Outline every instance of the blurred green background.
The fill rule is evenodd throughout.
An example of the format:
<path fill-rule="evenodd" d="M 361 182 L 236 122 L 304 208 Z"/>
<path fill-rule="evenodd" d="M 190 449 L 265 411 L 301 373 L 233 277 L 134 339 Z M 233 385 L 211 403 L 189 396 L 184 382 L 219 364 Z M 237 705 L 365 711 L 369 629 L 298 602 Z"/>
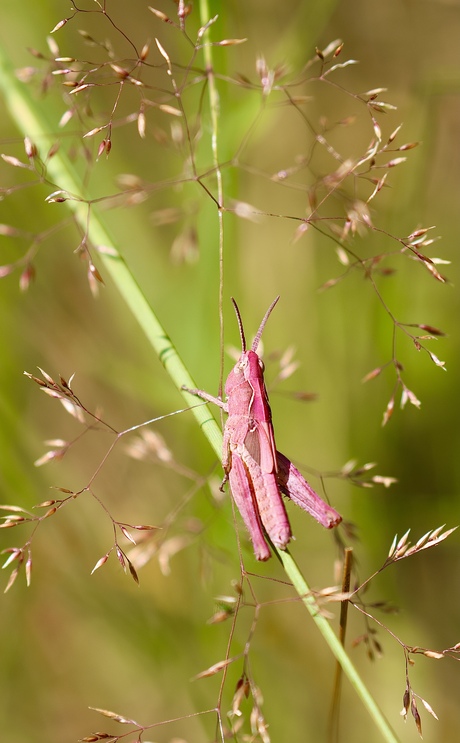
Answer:
<path fill-rule="evenodd" d="M 211 4 L 210 14 L 220 14 L 211 38 L 248 38 L 244 45 L 215 49 L 214 65 L 220 74 L 220 161 L 228 162 L 248 134 L 238 167 L 224 168 L 225 199 L 246 202 L 271 215 L 252 221 L 225 214 L 225 343 L 239 344 L 229 296 L 236 296 L 250 337 L 276 293 L 282 297 L 264 333 L 265 354 L 294 344 L 301 368 L 277 390 L 305 389 L 319 396 L 308 405 L 274 392 L 271 399 L 279 449 L 317 472 L 337 471 L 350 459 L 378 462 L 376 472 L 399 479 L 391 488 L 361 489 L 339 479 L 326 480 L 329 499 L 358 532 L 354 546 L 361 580 L 382 565 L 394 535 L 411 529 L 412 540 L 443 523 L 459 523 L 458 266 L 455 262 L 459 221 L 460 3 L 427 1 L 267 2 Z M 203 487 L 182 507 L 171 528 L 171 537 L 186 535 L 191 545 L 173 557 L 166 576 L 154 557 L 140 572 L 140 589 L 123 573 L 114 556 L 90 578 L 90 570 L 112 544 L 111 521 L 87 494 L 42 525 L 33 541 L 34 571 L 28 590 L 22 576 L 1 602 L 0 722 L 3 740 L 33 743 L 73 741 L 95 730 L 125 731 L 88 710 L 89 706 L 109 708 L 147 724 L 215 707 L 221 676 L 190 682 L 192 676 L 225 656 L 230 624 L 207 625 L 216 607 L 215 596 L 230 593 L 240 575 L 229 496 L 221 504 Z M 90 410 L 102 407 L 104 419 L 120 430 L 184 405 L 109 280 L 96 301 L 90 294 L 84 265 L 74 254 L 80 238 L 71 223 L 53 232 L 53 226 L 67 217 L 65 204 L 44 204 L 48 186 L 17 189 L 0 201 L 0 222 L 33 233 L 51 230 L 35 261 L 36 278 L 26 294 L 18 291 L 18 272 L 2 279 L 0 290 L 0 502 L 30 507 L 52 496 L 51 485 L 77 490 L 86 485 L 108 446 L 108 435 L 90 431 L 63 459 L 36 470 L 32 463 L 45 452 L 44 439 L 76 437 L 81 429 L 61 408 L 21 374 L 40 366 L 53 376 L 76 374 L 74 389 Z M 397 409 L 385 429 L 380 422 L 395 382 L 392 369 L 364 386 L 360 380 L 372 369 L 392 359 L 392 323 L 359 271 L 326 292 L 317 291 L 326 281 L 342 273 L 333 241 L 312 231 L 293 243 L 297 223 L 284 215 L 306 215 L 306 191 L 286 188 L 258 175 L 289 167 L 313 145 L 309 128 L 290 109 L 269 105 L 254 130 L 261 96 L 225 81 L 238 73 L 256 81 L 255 62 L 262 53 L 270 68 L 282 63 L 299 73 L 315 51 L 338 37 L 346 43 L 339 61 L 352 57 L 361 62 L 337 73 L 341 89 L 313 83 L 296 92 L 312 97 L 308 117 L 318 128 L 322 116 L 333 122 L 356 115 L 356 123 L 331 137 L 344 156 L 362 156 L 373 134 L 365 108 L 345 93 L 387 87 L 384 97 L 399 109 L 378 117 L 386 138 L 402 122 L 398 143 L 421 141 L 406 163 L 389 172 L 389 185 L 372 204 L 373 224 L 392 235 L 405 236 L 418 227 L 434 225 L 443 239 L 428 253 L 454 262 L 444 270 L 451 282 L 442 286 L 420 265 L 396 254 L 384 264 L 398 270 L 377 284 L 397 320 L 438 326 L 449 335 L 429 346 L 447 365 L 446 375 L 400 334 L 396 344 L 406 383 L 422 401 L 422 408 Z M 139 138 L 134 120 L 114 128 L 111 156 L 80 167 L 92 199 L 120 191 L 115 179 L 128 172 L 152 183 L 176 181 L 171 187 L 151 190 L 139 205 L 122 203 L 103 214 L 109 230 L 200 387 L 216 393 L 219 379 L 218 230 L 215 206 L 195 183 L 176 184 L 187 167 L 185 145 L 170 146 L 171 117 L 148 109 L 146 139 Z M 273 741 L 326 741 L 334 662 L 302 607 L 288 601 L 263 608 L 251 650 L 252 672 L 264 695 L 264 711 Z M 175 467 L 129 459 L 120 443 L 95 482 L 94 491 L 118 521 L 159 524 L 182 502 L 198 477 L 221 469 L 189 414 L 165 420 L 156 427 L 174 453 Z M 459 538 L 456 533 L 442 545 L 390 568 L 373 583 L 366 600 L 387 600 L 401 609 L 396 615 L 378 615 L 405 643 L 440 650 L 459 642 Z M 68 3 L 3 0 L 1 41 L 15 68 L 48 67 L 26 50 L 32 48 L 49 56 L 46 35 L 69 11 Z M 426 742 L 458 739 L 460 669 L 453 660 L 434 661 L 419 656 L 410 676 L 415 691 L 429 701 L 439 716 L 438 723 L 421 709 Z M 362 645 L 349 652 L 401 740 L 418 740 L 414 724 L 399 717 L 405 684 L 403 650 L 387 633 L 378 631 L 385 656 L 370 664 Z M 59 77 L 45 96 L 36 75 L 30 87 L 52 123 L 49 143 L 72 149 L 77 134 L 105 122 L 117 96 L 114 86 L 101 87 L 88 110 L 59 130 L 58 121 L 66 109 Z M 155 36 L 174 60 L 187 65 L 193 47 L 149 12 L 147 3 L 107 2 L 107 11 L 139 49 L 149 40 L 156 64 Z M 295 555 L 311 586 L 334 585 L 335 541 L 304 515 L 291 509 Z M 85 46 L 80 30 L 113 42 L 118 60 L 133 50 L 99 14 L 82 13 L 53 36 L 61 55 L 100 61 L 101 48 Z M 353 691 L 343 684 L 342 740 L 358 743 L 380 739 Z M 153 730 L 145 740 L 213 740 L 215 718 L 204 715 Z M 0 151 L 24 159 L 22 140 L 0 101 Z M 367 232 L 352 246 L 361 257 L 398 249 L 384 234 Z M 191 241 L 196 230 L 199 261 L 172 262 L 170 245 L 182 233 Z M 1 238 L 1 265 L 17 260 L 30 245 L 30 235 Z M 211 165 L 208 106 L 203 104 L 202 135 L 193 142 L 200 168 Z M 293 594 L 278 583 L 255 577 L 256 600 L 275 602 Z M 29 174 L 0 162 L 1 189 L 33 181 Z M 250 606 L 241 611 L 231 655 L 243 650 L 252 617 Z M 265 577 L 284 578 L 275 559 L 260 567 L 243 546 L 247 569 Z M 1 531 L 0 547 L 21 546 L 30 534 L 27 527 Z M 115 118 L 138 111 L 139 91 L 128 89 Z M 204 87 L 198 83 L 183 93 L 183 103 L 196 113 Z M 241 664 L 231 667 L 222 709 L 228 709 Z M 350 612 L 349 641 L 365 632 L 361 617 Z M 333 170 L 333 162 L 320 155 L 311 168 Z M 179 221 L 164 224 L 165 209 L 179 210 Z M 93 157 L 103 134 L 85 141 Z M 196 7 L 189 21 L 192 39 L 199 25 Z M 173 2 L 155 5 L 173 17 Z M 276 377 L 276 365 L 267 361 L 267 379 Z M 330 201 L 331 215 L 341 212 L 340 202 Z M 204 62 L 196 57 L 197 80 Z M 170 89 L 165 74 L 157 85 Z M 195 137 L 199 120 L 189 119 Z"/>

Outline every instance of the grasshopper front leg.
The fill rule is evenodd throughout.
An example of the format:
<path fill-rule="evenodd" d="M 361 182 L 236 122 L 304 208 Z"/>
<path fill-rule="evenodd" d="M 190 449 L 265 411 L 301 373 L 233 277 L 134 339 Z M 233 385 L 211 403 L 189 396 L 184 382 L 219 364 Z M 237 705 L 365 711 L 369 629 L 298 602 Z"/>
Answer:
<path fill-rule="evenodd" d="M 206 392 L 202 390 L 192 388 L 182 385 L 181 389 L 193 395 L 197 396 L 201 398 L 207 402 L 213 403 L 217 405 L 226 412 L 228 413 L 228 404 L 219 397 L 213 396 Z"/>

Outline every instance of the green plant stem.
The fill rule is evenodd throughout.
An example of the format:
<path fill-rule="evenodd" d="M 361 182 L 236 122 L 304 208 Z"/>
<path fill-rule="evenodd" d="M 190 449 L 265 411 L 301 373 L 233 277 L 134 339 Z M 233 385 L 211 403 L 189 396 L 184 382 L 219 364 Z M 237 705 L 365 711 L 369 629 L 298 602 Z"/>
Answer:
<path fill-rule="evenodd" d="M 214 73 L 212 59 L 212 46 L 205 43 L 203 52 L 208 78 L 208 84 L 211 120 L 211 144 L 213 163 L 215 168 L 217 185 L 217 197 L 219 205 L 223 207 L 224 199 L 222 176 L 219 162 L 218 143 L 219 99 Z M 221 207 L 218 211 L 219 235 L 219 309 L 220 343 L 221 352 L 220 365 L 219 393 L 222 397 L 223 389 L 224 357 L 224 330 L 223 307 L 224 279 L 224 234 L 223 211 Z M 200 16 L 203 26 L 210 18 L 208 0 L 200 0 Z M 209 34 L 209 28 L 204 37 L 205 41 Z"/>
<path fill-rule="evenodd" d="M 100 253 L 100 259 L 115 285 L 140 325 L 174 383 L 189 404 L 196 405 L 196 398 L 183 391 L 182 386 L 192 387 L 196 386 L 178 354 L 171 340 L 160 323 L 102 222 L 96 207 L 91 207 L 91 218 L 88 219 L 88 204 L 80 195 L 79 179 L 71 162 L 61 151 L 47 162 L 47 176 L 56 182 L 57 187 L 72 195 L 65 204 L 73 213 L 76 220 L 94 245 L 109 246 L 114 254 Z M 291 555 L 287 552 L 276 550 L 288 576 L 334 655 L 341 664 L 345 673 L 372 717 L 384 740 L 388 743 L 397 743 L 397 739 L 385 718 L 362 681 L 327 620 L 319 613 L 316 602 Z M 42 106 L 32 98 L 28 89 L 16 77 L 3 50 L 0 45 L 0 85 L 6 105 L 19 130 L 30 138 L 40 152 L 53 128 L 47 120 Z M 221 432 L 207 406 L 193 407 L 192 412 L 216 454 L 220 459 L 222 442 Z M 62 204 L 50 204 L 50 208 L 62 208 Z M 206 9 L 208 3 L 202 0 Z M 213 64 L 210 56 L 208 64 Z"/>

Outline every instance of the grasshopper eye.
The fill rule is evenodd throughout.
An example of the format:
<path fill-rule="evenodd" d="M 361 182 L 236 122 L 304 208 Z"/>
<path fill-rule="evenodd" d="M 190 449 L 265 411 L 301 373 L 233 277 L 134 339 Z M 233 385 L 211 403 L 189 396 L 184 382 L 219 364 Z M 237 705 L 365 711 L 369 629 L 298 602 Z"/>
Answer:
<path fill-rule="evenodd" d="M 265 365 L 262 359 L 260 357 L 258 360 L 259 369 L 260 368 L 263 373 L 265 369 Z"/>
<path fill-rule="evenodd" d="M 242 356 L 237 363 L 234 368 L 235 373 L 241 373 L 245 370 L 248 365 L 247 358 L 244 356 Z"/>

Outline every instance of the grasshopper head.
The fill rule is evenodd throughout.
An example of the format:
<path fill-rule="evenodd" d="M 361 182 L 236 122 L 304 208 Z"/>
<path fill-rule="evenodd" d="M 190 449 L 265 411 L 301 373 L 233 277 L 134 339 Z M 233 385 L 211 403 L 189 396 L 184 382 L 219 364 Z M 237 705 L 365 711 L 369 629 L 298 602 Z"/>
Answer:
<path fill-rule="evenodd" d="M 235 388 L 248 381 L 259 379 L 263 380 L 264 366 L 263 362 L 257 353 L 257 348 L 259 344 L 262 333 L 269 316 L 279 299 L 279 295 L 272 303 L 265 314 L 254 340 L 250 350 L 247 350 L 243 325 L 240 313 L 237 305 L 234 299 L 232 298 L 233 303 L 237 317 L 239 327 L 242 349 L 241 355 L 227 379 L 225 389 L 227 396 L 230 397 Z M 249 393 L 252 388 L 247 384 Z"/>
<path fill-rule="evenodd" d="M 265 367 L 264 363 L 257 353 L 252 350 L 244 351 L 235 365 L 232 372 L 237 379 L 243 377 L 247 380 L 253 379 L 256 376 L 263 374 Z"/>

